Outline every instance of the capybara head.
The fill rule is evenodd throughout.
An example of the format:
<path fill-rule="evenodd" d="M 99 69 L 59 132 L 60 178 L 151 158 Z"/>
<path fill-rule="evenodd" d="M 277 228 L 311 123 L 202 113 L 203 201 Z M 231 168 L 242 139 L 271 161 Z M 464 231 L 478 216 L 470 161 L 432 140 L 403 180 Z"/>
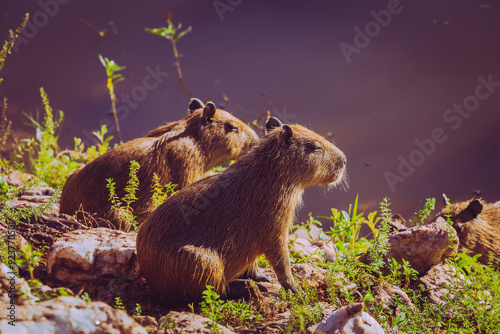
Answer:
<path fill-rule="evenodd" d="M 276 117 L 271 117 L 266 126 L 267 135 L 261 140 L 269 144 L 259 144 L 260 153 L 273 157 L 272 161 L 279 170 L 288 170 L 287 177 L 288 181 L 299 185 L 303 188 L 313 185 L 334 185 L 342 181 L 346 182 L 346 176 L 345 172 L 346 158 L 344 154 L 332 143 L 316 133 L 304 127 L 297 125 L 283 125 Z"/>
<path fill-rule="evenodd" d="M 463 225 L 464 224 L 473 220 L 476 219 L 483 209 L 483 204 L 479 200 L 475 199 L 469 202 L 462 202 L 451 204 L 448 210 L 444 209 L 443 211 L 445 215 L 449 215 L 453 223 L 453 227 L 459 232 Z"/>
<path fill-rule="evenodd" d="M 200 136 L 199 141 L 203 148 L 208 154 L 208 159 L 217 157 L 214 165 L 224 161 L 237 159 L 242 155 L 246 154 L 259 140 L 257 134 L 243 122 L 225 111 L 216 108 L 212 102 L 208 102 L 205 106 L 194 111 L 193 114 L 198 120 L 197 125 Z"/>
<path fill-rule="evenodd" d="M 253 130 L 243 122 L 226 111 L 216 108 L 213 102 L 208 102 L 205 106 L 199 99 L 193 98 L 190 102 L 188 110 L 189 114 L 183 120 L 171 123 L 158 128 L 150 132 L 146 137 L 159 137 L 178 129 L 181 121 L 185 122 L 184 132 L 193 138 L 197 143 L 204 154 L 209 169 L 222 162 L 230 160 L 235 160 L 249 151 L 260 139 Z"/>

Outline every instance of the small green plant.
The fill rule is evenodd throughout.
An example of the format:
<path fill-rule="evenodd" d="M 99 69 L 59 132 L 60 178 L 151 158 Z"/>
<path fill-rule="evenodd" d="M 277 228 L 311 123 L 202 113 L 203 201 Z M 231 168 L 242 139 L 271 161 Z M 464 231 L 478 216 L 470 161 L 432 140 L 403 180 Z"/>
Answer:
<path fill-rule="evenodd" d="M 207 285 L 207 289 L 203 293 L 203 301 L 200 303 L 202 314 L 209 318 L 210 322 L 207 323 L 206 327 L 211 330 L 215 333 L 221 333 L 217 322 L 222 319 L 222 310 L 224 303 L 223 301 L 219 299 L 220 295 L 215 292 L 212 286 Z"/>
<path fill-rule="evenodd" d="M 91 302 L 91 299 L 88 293 L 86 292 L 85 292 L 82 294 L 78 296 L 83 300 L 87 302 Z"/>
<path fill-rule="evenodd" d="M 102 155 L 111 149 L 110 142 L 113 138 L 113 136 L 105 136 L 108 132 L 106 124 L 102 124 L 100 130 L 91 133 L 98 139 L 96 145 L 91 145 L 87 149 L 81 139 L 76 137 L 74 139 L 74 147 L 73 151 L 66 150 L 65 153 L 69 153 L 71 158 L 76 161 L 89 162 Z"/>
<path fill-rule="evenodd" d="M 391 211 L 389 207 L 390 203 L 388 198 L 386 196 L 380 204 L 381 214 L 381 221 L 379 229 L 376 237 L 373 242 L 369 248 L 369 253 L 370 265 L 371 269 L 375 272 L 380 276 L 382 275 L 381 268 L 385 266 L 385 256 L 388 252 L 389 248 L 388 238 L 391 216 Z"/>
<path fill-rule="evenodd" d="M 20 34 L 27 23 L 29 19 L 29 15 L 30 14 L 26 13 L 24 18 L 21 23 L 21 24 L 15 31 L 9 30 L 9 36 L 7 41 L 5 41 L 3 46 L 1 50 L 0 51 L 0 71 L 2 70 L 4 65 L 7 54 L 10 54 L 11 50 Z M 0 78 L 0 84 L 2 83 L 3 79 L 4 78 Z"/>
<path fill-rule="evenodd" d="M 407 289 L 411 281 L 412 280 L 416 280 L 419 273 L 415 269 L 411 268 L 410 263 L 406 259 L 402 259 L 402 265 L 393 258 L 389 259 L 389 266 L 390 274 L 387 278 L 391 283 L 395 285 L 400 285 L 403 281 L 403 289 Z"/>
<path fill-rule="evenodd" d="M 115 297 L 115 302 L 114 307 L 118 309 L 122 310 L 126 312 L 126 309 L 122 302 L 121 297 Z"/>
<path fill-rule="evenodd" d="M 232 300 L 224 301 L 220 300 L 220 295 L 215 292 L 212 286 L 207 286 L 207 289 L 203 293 L 203 300 L 200 304 L 202 313 L 211 320 L 207 325 L 208 328 L 215 332 L 219 332 L 218 324 L 235 326 L 250 325 L 256 322 L 260 322 L 262 318 L 262 315 L 252 309 L 251 305 L 242 300 L 238 301 L 230 301 Z"/>
<path fill-rule="evenodd" d="M 170 196 L 178 192 L 174 189 L 178 186 L 171 183 L 171 182 L 163 186 L 159 183 L 159 179 L 156 173 L 154 172 L 152 182 L 152 210 L 154 210 L 166 200 Z"/>
<path fill-rule="evenodd" d="M 179 23 L 176 27 L 172 22 L 173 13 L 167 13 L 167 27 L 153 28 L 145 28 L 145 31 L 158 36 L 165 38 L 171 42 L 172 47 L 174 55 L 175 63 L 178 79 L 182 89 L 188 100 L 192 97 L 192 93 L 189 93 L 186 88 L 184 82 L 181 68 L 180 63 L 180 55 L 177 48 L 177 42 L 188 33 L 192 31 L 192 27 L 190 26 L 186 29 L 181 31 L 182 27 L 182 23 Z"/>
<path fill-rule="evenodd" d="M 435 208 L 436 200 L 435 198 L 427 198 L 423 208 L 415 213 L 416 219 L 414 220 L 410 220 L 410 222 L 417 226 L 424 223 L 424 221 Z"/>
<path fill-rule="evenodd" d="M 30 121 L 36 132 L 35 138 L 25 139 L 29 155 L 30 167 L 34 174 L 50 186 L 56 186 L 63 183 L 63 176 L 67 174 L 61 171 L 64 166 L 56 158 L 60 152 L 58 144 L 58 137 L 57 133 L 59 130 L 64 118 L 64 113 L 59 110 L 57 119 L 54 115 L 53 109 L 50 105 L 48 97 L 43 87 L 40 90 L 45 113 L 43 123 L 40 122 L 31 115 L 25 114 Z M 78 166 L 71 166 L 75 168 Z"/>
<path fill-rule="evenodd" d="M 123 66 L 119 66 L 116 62 L 105 57 L 99 54 L 99 58 L 106 71 L 107 79 L 107 88 L 108 88 L 112 106 L 112 110 L 115 122 L 119 143 L 119 145 L 123 143 L 121 132 L 120 130 L 116 107 L 116 96 L 114 91 L 115 89 L 115 84 L 126 79 L 126 77 L 119 73 L 118 73 L 126 68 Z"/>
<path fill-rule="evenodd" d="M 444 194 L 443 195 L 444 203 L 445 207 L 444 210 L 445 212 L 444 217 L 447 224 L 449 225 L 448 236 L 450 247 L 452 249 L 453 249 L 456 243 L 456 235 L 454 232 L 453 225 L 454 223 L 452 219 L 452 213 L 450 201 L 448 197 Z"/>
<path fill-rule="evenodd" d="M 161 318 L 159 327 L 163 329 L 169 334 L 180 334 L 183 332 L 182 331 L 177 329 L 176 327 L 176 323 L 175 319 L 171 316 L 168 314 Z"/>
<path fill-rule="evenodd" d="M 142 308 L 140 304 L 138 303 L 136 303 L 136 305 L 133 315 L 133 317 L 141 316 L 142 312 Z"/>
<path fill-rule="evenodd" d="M 289 291 L 281 290 L 281 297 L 290 309 L 291 315 L 285 328 L 285 333 L 306 333 L 307 328 L 312 325 L 319 322 L 323 318 L 321 306 L 318 303 L 318 294 L 316 289 L 311 288 L 308 282 L 304 282 L 303 284 L 299 284 L 299 293 L 293 293 Z"/>
<path fill-rule="evenodd" d="M 348 212 L 344 211 L 340 211 L 336 209 L 332 209 L 332 213 L 330 217 L 320 216 L 319 218 L 327 219 L 332 221 L 334 225 L 327 233 L 329 235 L 339 251 L 346 253 L 350 251 L 354 251 L 359 254 L 365 252 L 368 248 L 370 244 L 369 240 L 365 237 L 359 237 L 362 225 L 364 224 L 368 225 L 373 236 L 377 237 L 378 233 L 378 229 L 375 227 L 380 218 L 374 216 L 378 213 L 374 212 L 370 213 L 367 218 L 363 218 L 363 213 L 358 213 L 357 209 L 358 205 L 358 197 L 357 195 L 354 204 L 355 205 L 350 205 Z"/>
<path fill-rule="evenodd" d="M 140 166 L 138 162 L 132 160 L 130 163 L 129 179 L 125 187 L 125 195 L 121 200 L 116 193 L 115 183 L 112 178 L 107 179 L 107 187 L 109 191 L 109 200 L 111 203 L 111 209 L 116 212 L 120 221 L 119 229 L 122 229 L 123 224 L 131 224 L 135 231 L 138 227 L 138 223 L 136 221 L 136 216 L 134 216 L 131 204 L 138 199 L 135 195 L 139 185 L 139 181 L 137 175 Z M 125 205 L 122 205 L 124 201 Z"/>
<path fill-rule="evenodd" d="M 28 270 L 31 280 L 35 280 L 34 274 L 34 270 L 37 265 L 41 260 L 42 253 L 35 249 L 34 249 L 32 245 L 28 243 L 28 245 L 21 250 L 18 251 L 17 260 L 17 266 L 25 268 Z"/>

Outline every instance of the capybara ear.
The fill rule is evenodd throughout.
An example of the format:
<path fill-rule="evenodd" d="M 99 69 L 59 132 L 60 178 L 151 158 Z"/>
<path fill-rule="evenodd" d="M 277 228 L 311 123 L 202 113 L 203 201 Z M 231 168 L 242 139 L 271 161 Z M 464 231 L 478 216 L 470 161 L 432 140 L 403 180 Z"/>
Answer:
<path fill-rule="evenodd" d="M 198 109 L 204 108 L 205 106 L 202 101 L 196 98 L 192 98 L 190 101 L 188 111 L 191 113 Z"/>
<path fill-rule="evenodd" d="M 288 125 L 283 125 L 282 130 L 282 134 L 284 141 L 287 145 L 290 145 L 292 142 L 293 133 L 293 129 Z"/>
<path fill-rule="evenodd" d="M 482 212 L 483 206 L 480 202 L 479 200 L 475 200 L 471 201 L 465 210 L 475 218 Z"/>
<path fill-rule="evenodd" d="M 282 127 L 283 125 L 281 121 L 276 117 L 272 116 L 274 117 L 270 117 L 266 124 L 266 134 L 278 127 Z"/>
<path fill-rule="evenodd" d="M 204 107 L 203 114 L 203 118 L 207 121 L 211 121 L 216 112 L 216 107 L 214 103 L 210 101 L 211 102 L 207 102 L 206 106 Z"/>

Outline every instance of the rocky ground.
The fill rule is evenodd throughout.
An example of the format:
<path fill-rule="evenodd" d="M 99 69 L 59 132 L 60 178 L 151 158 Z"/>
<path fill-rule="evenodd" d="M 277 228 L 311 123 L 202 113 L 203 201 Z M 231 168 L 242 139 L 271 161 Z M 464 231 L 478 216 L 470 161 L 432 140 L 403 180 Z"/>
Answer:
<path fill-rule="evenodd" d="M 0 268 L 0 302 L 6 306 L 12 303 L 9 292 L 13 289 L 24 292 L 15 298 L 15 329 L 9 322 L 12 318 L 0 318 L 0 333 L 49 333 L 56 328 L 63 328 L 66 333 L 214 333 L 207 328 L 208 319 L 200 316 L 200 308 L 170 309 L 155 302 L 145 280 L 141 277 L 135 251 L 135 234 L 103 228 L 92 228 L 92 221 L 80 222 L 65 214 L 59 214 L 57 205 L 39 217 L 23 218 L 16 228 L 16 247 L 23 249 L 28 242 L 43 253 L 42 257 L 33 274 L 43 285 L 35 288 L 28 286 L 29 268 L 19 268 L 20 277 L 12 279 L 11 270 L 3 263 Z M 443 219 L 431 224 L 395 232 L 389 238 L 391 249 L 389 256 L 398 259 L 406 258 L 421 276 L 415 284 L 422 284 L 426 287 L 428 296 L 435 304 L 443 301 L 442 288 L 453 279 L 449 273 L 453 268 L 443 264 L 443 259 L 457 248 L 458 238 Z M 307 333 L 379 333 L 384 332 L 376 320 L 362 310 L 363 304 L 354 303 L 336 310 L 329 304 L 326 289 L 326 271 L 321 267 L 307 263 L 301 263 L 294 266 L 293 270 L 298 282 L 306 282 L 318 291 L 319 303 L 323 310 L 323 321 L 308 328 Z M 263 311 L 263 321 L 253 325 L 233 328 L 219 327 L 222 333 L 279 333 L 285 330 L 291 312 L 279 306 L 279 283 L 263 283 L 268 291 L 261 296 L 253 298 L 252 304 Z M 313 226 L 310 231 L 298 230 L 289 236 L 293 243 L 292 251 L 296 257 L 322 258 L 326 261 L 334 261 L 337 255 L 327 236 L 319 229 Z M 394 286 L 378 285 L 372 291 L 373 296 L 391 312 L 397 312 L 394 295 L 411 306 L 411 302 L 405 292 Z M 36 188 L 24 193 L 13 202 L 11 206 L 28 207 L 45 202 L 54 192 L 49 188 Z M 0 222 L 1 235 L 8 236 L 8 227 L 6 222 Z M 268 276 L 276 278 L 271 268 L 261 268 Z M 127 313 L 116 307 L 116 297 L 121 299 L 121 305 Z M 58 297 L 42 301 L 40 295 Z M 139 303 L 140 312 L 135 309 Z"/>

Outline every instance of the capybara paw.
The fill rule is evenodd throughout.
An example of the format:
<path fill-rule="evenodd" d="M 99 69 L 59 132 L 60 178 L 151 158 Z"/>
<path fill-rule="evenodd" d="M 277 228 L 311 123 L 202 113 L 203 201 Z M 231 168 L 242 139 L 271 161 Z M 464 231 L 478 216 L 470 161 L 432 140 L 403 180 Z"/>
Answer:
<path fill-rule="evenodd" d="M 257 274 L 259 275 L 255 275 L 255 277 L 248 277 L 255 281 L 260 282 L 266 282 L 271 283 L 272 281 L 272 280 L 269 276 L 262 274 Z"/>
<path fill-rule="evenodd" d="M 293 293 L 298 293 L 298 289 L 295 284 L 282 284 L 282 287 L 286 290 L 291 291 Z"/>
<path fill-rule="evenodd" d="M 236 279 L 230 282 L 229 282 L 225 293 L 223 297 L 225 299 L 235 299 L 248 298 L 256 295 L 256 291 L 253 290 L 251 286 L 248 279 Z M 260 284 L 256 284 L 260 292 L 268 292 L 267 288 Z"/>

